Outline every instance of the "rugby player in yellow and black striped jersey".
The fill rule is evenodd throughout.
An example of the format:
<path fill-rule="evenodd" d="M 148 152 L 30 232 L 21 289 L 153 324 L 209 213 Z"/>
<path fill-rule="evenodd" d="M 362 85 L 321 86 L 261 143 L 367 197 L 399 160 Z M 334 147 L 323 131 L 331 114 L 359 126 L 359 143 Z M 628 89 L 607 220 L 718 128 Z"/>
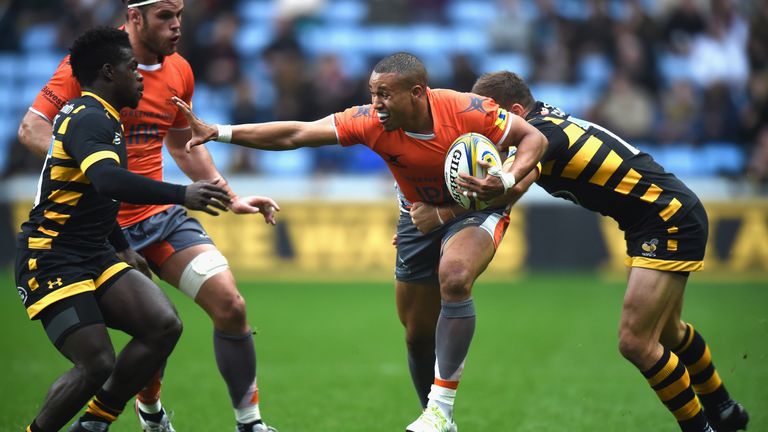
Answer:
<path fill-rule="evenodd" d="M 620 324 L 619 347 L 621 353 L 641 371 L 660 399 L 672 413 L 683 431 L 733 431 L 746 429 L 748 416 L 744 408 L 730 397 L 713 364 L 709 348 L 700 334 L 693 326 L 681 320 L 683 295 L 689 272 L 701 270 L 708 234 L 708 223 L 705 210 L 698 198 L 683 182 L 657 164 L 649 154 L 643 153 L 601 126 L 571 116 L 554 107 L 534 99 L 526 83 L 513 72 L 498 72 L 482 75 L 474 85 L 473 92 L 492 98 L 504 108 L 528 121 L 547 137 L 548 149 L 541 161 L 542 166 L 539 179 L 533 174 L 521 180 L 502 199 L 512 203 L 535 181 L 552 195 L 568 199 L 583 207 L 614 218 L 624 232 L 627 245 L 627 263 L 630 269 Z M 462 184 L 468 192 L 475 192 L 484 200 L 506 192 L 499 178 L 475 179 L 465 178 Z"/>
<path fill-rule="evenodd" d="M 136 263 L 136 255 L 128 254 L 127 243 L 116 221 L 119 200 L 140 203 L 176 203 L 213 213 L 209 205 L 222 209 L 229 199 L 225 191 L 209 182 L 199 182 L 186 187 L 150 180 L 125 170 L 126 154 L 118 109 L 136 106 L 141 96 L 142 81 L 126 32 L 110 28 L 100 28 L 89 31 L 76 40 L 71 50 L 71 68 L 84 90 L 81 97 L 66 104 L 54 121 L 52 142 L 40 179 L 34 206 L 18 237 L 15 272 L 17 288 L 30 319 L 40 320 L 49 338 L 60 352 L 75 364 L 51 388 L 38 414 L 26 431 L 59 431 L 93 395 L 85 415 L 72 426 L 71 431 L 106 431 L 127 402 L 157 370 L 171 352 L 181 332 L 181 324 L 172 305 L 156 285 L 120 257 Z M 124 331 L 133 337 L 116 359 L 106 326 Z"/>

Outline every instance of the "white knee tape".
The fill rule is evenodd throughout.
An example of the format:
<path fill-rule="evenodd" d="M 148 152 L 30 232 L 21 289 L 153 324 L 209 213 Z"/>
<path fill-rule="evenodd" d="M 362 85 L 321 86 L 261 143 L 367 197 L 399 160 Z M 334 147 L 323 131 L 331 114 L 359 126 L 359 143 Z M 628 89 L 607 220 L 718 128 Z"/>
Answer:
<path fill-rule="evenodd" d="M 179 285 L 179 289 L 191 298 L 195 299 L 202 285 L 211 277 L 229 268 L 227 259 L 217 250 L 209 250 L 200 254 L 190 261 L 180 277 Z"/>

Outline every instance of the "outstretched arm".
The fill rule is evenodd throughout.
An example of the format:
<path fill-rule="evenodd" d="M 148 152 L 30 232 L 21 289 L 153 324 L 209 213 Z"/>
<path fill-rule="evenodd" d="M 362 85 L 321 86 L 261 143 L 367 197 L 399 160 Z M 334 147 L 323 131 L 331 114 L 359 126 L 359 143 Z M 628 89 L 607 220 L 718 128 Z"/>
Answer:
<path fill-rule="evenodd" d="M 228 126 L 208 124 L 196 117 L 187 103 L 174 96 L 173 100 L 187 117 L 192 131 L 192 136 L 186 145 L 187 151 L 208 141 L 215 140 L 263 150 L 290 150 L 305 147 L 315 147 L 338 144 L 338 140 L 331 116 L 312 122 L 284 121 L 256 124 L 245 124 Z"/>

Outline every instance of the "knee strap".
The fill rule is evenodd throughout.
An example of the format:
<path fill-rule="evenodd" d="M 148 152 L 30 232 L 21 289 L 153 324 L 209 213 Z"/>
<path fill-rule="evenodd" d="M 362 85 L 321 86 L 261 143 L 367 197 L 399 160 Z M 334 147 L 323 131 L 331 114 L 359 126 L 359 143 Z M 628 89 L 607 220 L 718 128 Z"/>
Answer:
<path fill-rule="evenodd" d="M 229 268 L 227 259 L 217 250 L 209 250 L 198 255 L 188 263 L 187 267 L 183 271 L 179 281 L 179 289 L 191 298 L 195 299 L 203 283 L 215 275 Z"/>

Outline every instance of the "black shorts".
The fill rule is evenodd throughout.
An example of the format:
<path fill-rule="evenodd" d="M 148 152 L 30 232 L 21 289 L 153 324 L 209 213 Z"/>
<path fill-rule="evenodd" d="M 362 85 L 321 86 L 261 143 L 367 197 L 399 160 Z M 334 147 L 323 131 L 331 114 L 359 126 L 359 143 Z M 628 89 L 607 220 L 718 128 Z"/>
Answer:
<path fill-rule="evenodd" d="M 439 262 L 443 244 L 455 234 L 466 227 L 473 226 L 479 227 L 487 232 L 494 242 L 494 246 L 498 247 L 509 224 L 509 216 L 505 209 L 493 209 L 473 212 L 460 216 L 445 225 L 426 234 L 419 232 L 413 223 L 408 212 L 401 210 L 400 217 L 397 228 L 397 249 L 395 271 L 396 280 L 406 282 L 437 282 Z"/>
<path fill-rule="evenodd" d="M 631 267 L 637 267 L 676 272 L 685 274 L 702 269 L 708 235 L 708 218 L 703 205 L 699 202 L 692 210 L 673 225 L 669 224 L 653 224 L 625 233 L 625 238 L 627 246 L 627 265 Z"/>
<path fill-rule="evenodd" d="M 176 252 L 198 244 L 213 244 L 212 240 L 201 225 L 196 219 L 189 216 L 184 208 L 180 206 L 174 206 L 164 211 L 156 214 L 133 225 L 123 228 L 123 232 L 131 248 L 139 252 L 147 259 L 148 263 L 154 272 L 158 273 L 159 269 L 168 258 Z"/>
<path fill-rule="evenodd" d="M 37 319 L 39 314 L 54 303 L 79 294 L 89 292 L 98 297 L 107 289 L 123 274 L 132 267 L 119 259 L 112 248 L 106 248 L 102 251 L 85 255 L 68 252 L 64 253 L 47 250 L 18 249 L 15 264 L 15 279 L 18 291 L 30 319 Z"/>

